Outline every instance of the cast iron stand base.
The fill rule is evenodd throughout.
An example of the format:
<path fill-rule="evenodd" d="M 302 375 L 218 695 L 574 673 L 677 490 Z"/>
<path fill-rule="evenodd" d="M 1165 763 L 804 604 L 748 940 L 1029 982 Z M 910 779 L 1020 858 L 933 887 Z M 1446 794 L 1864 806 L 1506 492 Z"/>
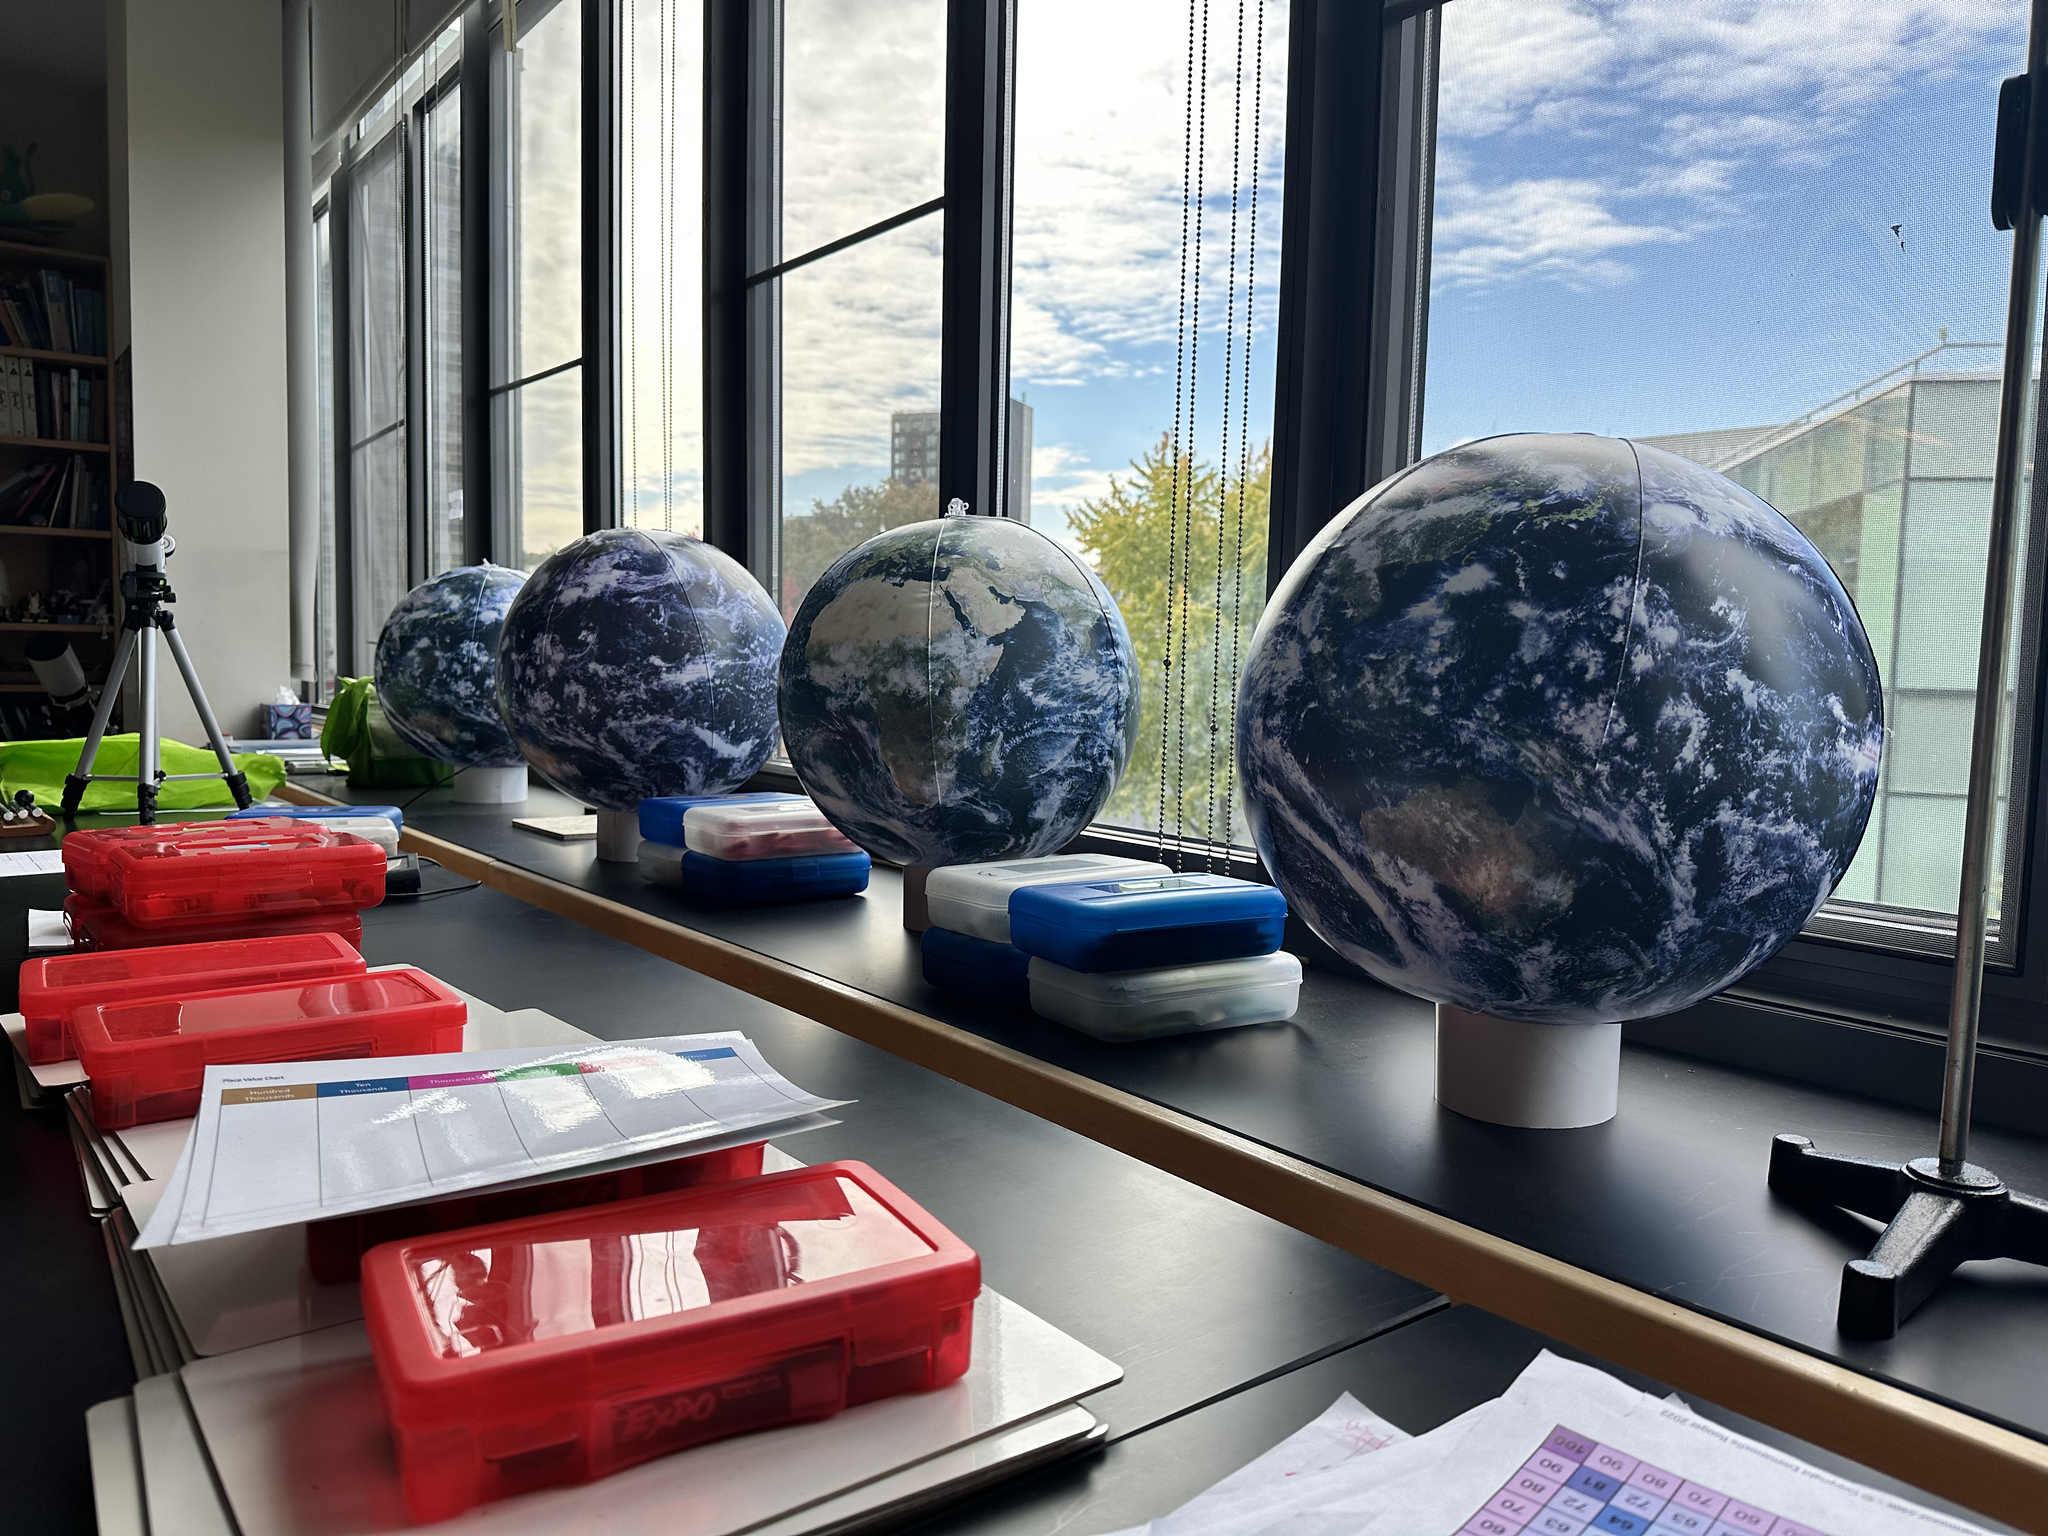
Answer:
<path fill-rule="evenodd" d="M 1838 1330 L 1853 1338 L 1886 1339 L 1965 1260 L 2002 1257 L 2048 1265 L 2048 1201 L 2014 1193 L 1991 1171 L 1968 1162 L 1946 1175 L 1935 1157 L 1916 1159 L 1902 1165 L 1818 1152 L 1806 1137 L 1781 1133 L 1772 1140 L 1769 1187 L 1790 1198 L 1837 1206 L 1888 1224 L 1868 1256 L 1845 1264 L 1838 1308 Z"/>

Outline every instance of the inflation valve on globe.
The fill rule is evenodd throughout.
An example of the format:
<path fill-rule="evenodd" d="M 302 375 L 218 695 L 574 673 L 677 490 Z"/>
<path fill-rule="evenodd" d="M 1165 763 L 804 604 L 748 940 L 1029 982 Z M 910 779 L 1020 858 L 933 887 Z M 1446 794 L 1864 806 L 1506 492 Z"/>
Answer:
<path fill-rule="evenodd" d="M 66 817 L 75 814 L 91 781 L 135 783 L 139 822 L 153 824 L 160 785 L 168 779 L 224 778 L 238 808 L 247 809 L 253 800 L 243 773 L 237 769 L 169 609 L 176 597 L 168 583 L 164 568 L 175 546 L 167 531 L 166 499 L 158 486 L 137 480 L 121 488 L 115 498 L 116 522 L 126 543 L 131 568 L 120 579 L 123 608 L 122 637 L 74 772 L 67 776 L 61 802 Z M 217 772 L 167 775 L 162 771 L 157 698 L 158 659 L 155 644 L 159 631 L 176 664 L 220 766 Z M 137 767 L 133 775 L 94 773 L 94 764 L 130 662 L 135 664 L 139 715 Z"/>

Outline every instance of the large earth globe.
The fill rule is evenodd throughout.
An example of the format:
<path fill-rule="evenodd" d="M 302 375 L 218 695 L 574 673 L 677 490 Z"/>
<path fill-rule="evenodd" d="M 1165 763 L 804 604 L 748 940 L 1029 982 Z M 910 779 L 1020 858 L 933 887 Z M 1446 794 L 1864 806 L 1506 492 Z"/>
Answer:
<path fill-rule="evenodd" d="M 373 660 L 378 699 L 394 731 L 416 752 L 463 767 L 512 767 L 521 761 L 520 751 L 498 710 L 496 680 L 498 643 L 507 611 L 526 578 L 524 573 L 487 563 L 452 570 L 414 587 L 395 606 L 380 632 Z"/>
<path fill-rule="evenodd" d="M 1046 854 L 1064 845 L 1100 811 L 1130 758 L 1138 723 L 1138 673 L 1130 637 L 1114 599 L 1091 570 L 1063 546 L 1023 524 L 1003 518 L 951 517 L 891 528 L 834 562 L 803 598 L 782 653 L 779 691 L 783 740 L 803 785 L 826 816 L 855 843 L 891 863 L 937 865 Z"/>
<path fill-rule="evenodd" d="M 688 535 L 655 530 L 609 529 L 584 536 L 550 555 L 534 570 L 506 616 L 498 657 L 498 701 L 525 761 L 565 793 L 604 810 L 631 811 L 644 797 L 723 793 L 738 788 L 764 764 L 776 742 L 775 678 L 785 627 L 768 594 L 745 568 L 716 548 Z"/>
<path fill-rule="evenodd" d="M 1873 806 L 1882 738 L 1880 682 L 1872 650 L 1845 589 L 1810 542 L 1765 502 L 1695 463 L 1639 443 L 1587 435 L 1527 435 L 1475 441 L 1416 464 L 1347 507 L 1301 554 L 1273 596 L 1254 637 L 1241 683 L 1237 752 L 1254 841 L 1293 910 L 1340 953 L 1385 983 L 1442 1003 L 1522 1022 L 1573 1024 L 1646 1018 L 1680 1009 L 1731 984 L 1795 936 L 1847 870 Z"/>

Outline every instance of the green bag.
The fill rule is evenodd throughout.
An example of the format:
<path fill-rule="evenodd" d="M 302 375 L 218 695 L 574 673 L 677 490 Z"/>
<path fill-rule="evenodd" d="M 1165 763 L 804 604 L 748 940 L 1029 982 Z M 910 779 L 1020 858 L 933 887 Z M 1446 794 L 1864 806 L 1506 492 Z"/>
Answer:
<path fill-rule="evenodd" d="M 16 791 L 29 790 L 39 804 L 52 809 L 60 806 L 65 778 L 76 770 L 84 739 L 0 742 L 0 795 L 11 801 Z M 217 778 L 167 780 L 159 786 L 158 808 L 173 811 L 235 806 L 224 779 Z M 234 763 L 244 774 L 254 799 L 263 800 L 286 779 L 281 759 L 265 754 L 232 754 Z M 139 753 L 138 733 L 104 736 L 93 767 L 95 773 L 135 775 Z M 165 739 L 160 746 L 162 770 L 167 774 L 218 772 L 219 764 L 212 751 Z M 135 785 L 95 781 L 88 786 L 80 806 L 81 811 L 135 811 Z"/>
<path fill-rule="evenodd" d="M 340 689 L 328 709 L 320 739 L 321 750 L 329 756 L 345 758 L 349 764 L 348 785 L 361 788 L 436 787 L 451 783 L 456 771 L 454 766 L 417 753 L 393 731 L 377 697 L 373 678 L 340 678 Z"/>

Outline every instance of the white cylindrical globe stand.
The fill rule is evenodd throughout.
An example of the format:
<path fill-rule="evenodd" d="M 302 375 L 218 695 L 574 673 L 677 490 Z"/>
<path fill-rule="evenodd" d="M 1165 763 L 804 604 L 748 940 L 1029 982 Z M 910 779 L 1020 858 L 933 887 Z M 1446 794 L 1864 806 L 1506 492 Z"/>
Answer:
<path fill-rule="evenodd" d="M 522 763 L 508 767 L 465 767 L 458 771 L 453 782 L 453 798 L 456 803 L 471 804 L 507 804 L 524 802 L 528 797 L 527 765 Z"/>
<path fill-rule="evenodd" d="M 1471 1118 L 1507 1126 L 1553 1129 L 1593 1126 L 1613 1119 L 1617 1109 L 1621 1023 L 1561 1025 L 1516 1022 L 1439 1003 L 1437 1007 L 1436 1100 L 1440 1105 Z"/>
<path fill-rule="evenodd" d="M 601 808 L 596 811 L 596 855 L 601 862 L 636 863 L 641 842 L 637 810 L 621 812 Z"/>

